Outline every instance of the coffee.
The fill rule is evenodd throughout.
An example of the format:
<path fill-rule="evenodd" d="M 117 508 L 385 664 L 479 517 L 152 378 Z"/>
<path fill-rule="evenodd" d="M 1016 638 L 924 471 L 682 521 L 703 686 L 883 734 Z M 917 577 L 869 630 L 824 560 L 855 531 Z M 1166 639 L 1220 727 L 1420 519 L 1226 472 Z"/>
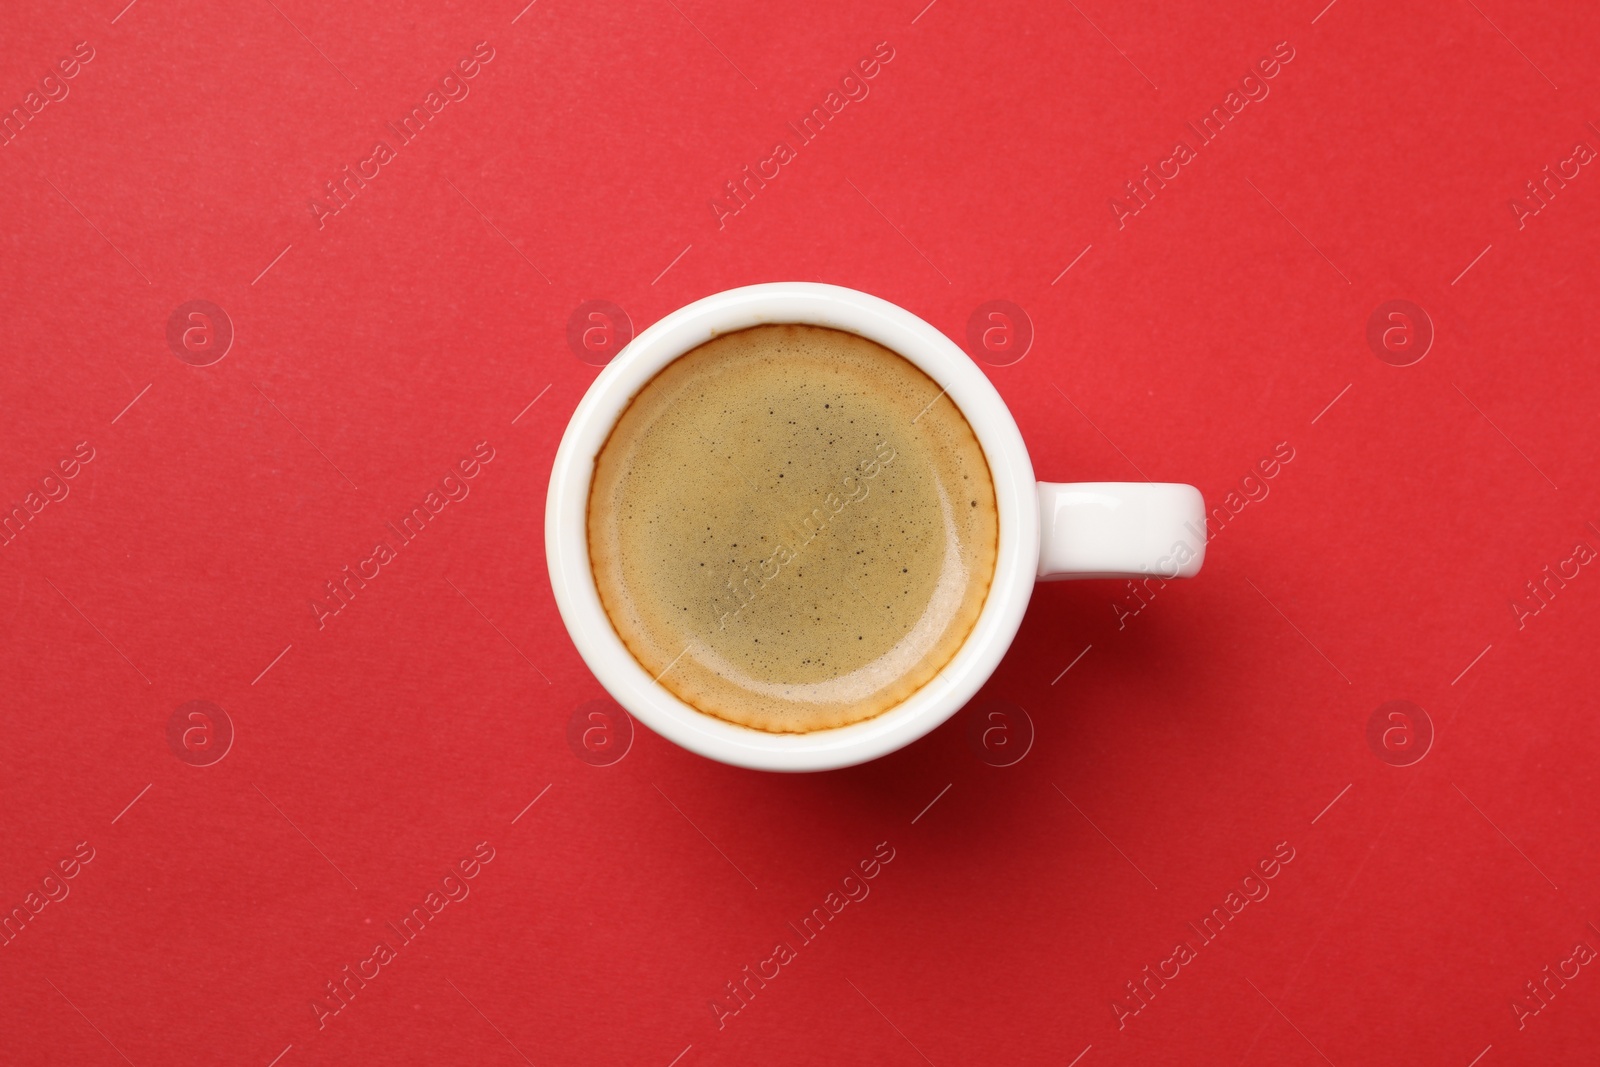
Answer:
<path fill-rule="evenodd" d="M 587 516 L 589 557 L 602 605 L 625 646 L 657 682 L 702 713 L 769 732 L 804 733 L 866 720 L 900 703 L 933 678 L 958 651 L 981 613 L 992 581 L 998 544 L 998 518 L 993 482 L 982 447 L 960 411 L 939 385 L 901 355 L 853 333 L 806 325 L 766 325 L 717 337 L 673 361 L 633 397 L 597 457 Z"/>

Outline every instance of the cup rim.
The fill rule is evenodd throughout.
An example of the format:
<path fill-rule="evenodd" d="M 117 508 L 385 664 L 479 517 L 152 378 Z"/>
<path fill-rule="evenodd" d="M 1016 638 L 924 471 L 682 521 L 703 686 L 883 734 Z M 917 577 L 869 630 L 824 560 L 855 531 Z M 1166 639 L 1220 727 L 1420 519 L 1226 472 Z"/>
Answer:
<path fill-rule="evenodd" d="M 582 659 L 609 694 L 630 714 L 658 734 L 702 756 L 737 766 L 772 771 L 815 771 L 850 766 L 883 756 L 929 733 L 965 705 L 991 675 L 1016 635 L 1037 575 L 1040 536 L 1037 488 L 1029 455 L 1009 409 L 982 370 L 951 339 L 918 316 L 886 300 L 846 287 L 810 282 L 775 282 L 736 288 L 701 298 L 665 316 L 637 335 L 598 375 L 572 413 L 554 459 L 546 501 L 545 532 L 547 562 L 557 607 Z M 720 334 L 781 322 L 831 327 L 869 338 L 910 360 L 938 383 L 963 413 L 985 452 L 995 487 L 999 532 L 995 572 L 988 597 L 968 638 L 941 671 L 905 700 L 874 717 L 845 726 L 799 734 L 777 734 L 739 725 L 697 710 L 654 681 L 623 643 L 600 602 L 588 555 L 587 508 L 596 457 L 628 403 L 666 364 Z"/>

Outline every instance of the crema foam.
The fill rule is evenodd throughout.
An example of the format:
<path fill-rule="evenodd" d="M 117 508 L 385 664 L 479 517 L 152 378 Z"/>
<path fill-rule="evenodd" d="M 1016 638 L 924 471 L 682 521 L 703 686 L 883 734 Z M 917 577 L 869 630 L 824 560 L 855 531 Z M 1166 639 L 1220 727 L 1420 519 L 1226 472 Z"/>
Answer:
<path fill-rule="evenodd" d="M 885 347 L 849 332 L 804 325 L 767 325 L 717 337 L 671 362 L 634 397 L 598 454 L 587 514 L 590 561 L 602 604 L 623 643 L 657 682 L 703 713 L 768 732 L 801 733 L 841 726 L 878 715 L 910 697 L 954 658 L 982 611 L 993 576 L 999 536 L 994 486 L 982 447 L 954 402 L 919 368 Z"/>

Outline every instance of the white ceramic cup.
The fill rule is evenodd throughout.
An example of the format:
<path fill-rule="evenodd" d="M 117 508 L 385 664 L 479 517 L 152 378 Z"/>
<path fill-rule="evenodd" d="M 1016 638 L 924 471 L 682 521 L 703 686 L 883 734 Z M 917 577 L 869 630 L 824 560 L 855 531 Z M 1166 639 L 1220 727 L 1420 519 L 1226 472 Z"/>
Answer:
<path fill-rule="evenodd" d="M 1010 412 L 981 369 L 950 339 L 916 315 L 877 297 L 834 285 L 792 282 L 755 285 L 718 293 L 679 309 L 644 330 L 606 366 L 576 407 L 556 454 L 547 497 L 545 528 L 547 559 L 556 604 L 577 648 L 602 685 L 630 713 L 661 736 L 704 756 L 733 765 L 773 771 L 814 771 L 848 766 L 880 757 L 924 736 L 964 706 L 994 671 L 1019 629 L 1035 581 L 1073 578 L 1193 577 L 1201 568 L 1205 546 L 1205 506 L 1197 488 L 1179 483 L 1036 483 L 1028 452 Z M 946 390 L 975 432 L 991 468 L 998 510 L 999 546 L 991 590 L 972 632 L 947 666 L 909 698 L 875 717 L 845 726 L 802 734 L 777 734 L 749 728 L 698 711 L 658 684 L 625 647 L 604 611 L 592 573 L 587 542 L 587 510 L 596 457 L 631 398 L 672 360 L 721 334 L 774 322 L 832 327 L 871 339 L 912 361 Z"/>

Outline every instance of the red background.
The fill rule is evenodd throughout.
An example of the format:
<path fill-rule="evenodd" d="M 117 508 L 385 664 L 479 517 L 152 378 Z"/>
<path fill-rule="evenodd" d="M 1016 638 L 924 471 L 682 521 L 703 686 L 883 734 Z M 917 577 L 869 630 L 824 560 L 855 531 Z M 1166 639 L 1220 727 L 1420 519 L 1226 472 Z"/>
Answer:
<path fill-rule="evenodd" d="M 0 1059 L 9 1064 L 629 1063 L 1552 1064 L 1591 1058 L 1600 1032 L 1600 976 L 1587 967 L 1517 1025 L 1523 984 L 1600 939 L 1593 689 L 1600 578 L 1587 566 L 1521 620 L 1511 601 L 1582 542 L 1600 549 L 1595 352 L 1600 177 L 1587 165 L 1521 226 L 1510 199 L 1597 134 L 1596 12 L 1585 4 L 1239 2 L 1190 8 L 898 2 L 754 8 L 723 2 L 318 5 L 299 0 L 99 0 L 12 11 L 0 49 L 0 103 L 12 108 L 81 40 L 95 56 L 0 152 L 3 330 L 0 499 L 18 504 L 80 440 L 96 455 L 0 554 L 6 640 L 0 659 L 0 903 L 9 913 L 80 840 L 96 855 L 0 952 Z M 638 329 L 691 300 L 739 284 L 786 279 L 835 281 L 895 300 L 962 341 L 975 307 L 997 298 L 1023 307 L 1037 334 L 1026 359 L 985 369 L 1012 407 L 1044 478 L 1188 480 L 1216 504 L 1282 442 L 1295 456 L 1216 536 L 1200 579 L 1168 586 L 1118 628 L 1119 582 L 1041 586 L 1012 651 L 979 700 L 1024 708 L 1037 736 L 1021 762 L 995 768 L 969 738 L 973 707 L 924 740 L 873 765 L 787 777 L 720 767 L 640 731 L 622 761 L 594 767 L 566 741 L 569 718 L 603 693 L 568 641 L 550 596 L 540 529 L 548 469 L 567 416 L 598 371 L 568 347 L 567 319 L 584 300 L 614 300 Z M 482 440 L 496 457 L 433 525 L 320 630 L 308 603 Z M 310 1002 L 482 840 L 496 850 L 470 887 L 320 1030 Z M 881 41 L 895 54 L 854 102 L 721 229 L 708 203 Z M 1282 40 L 1295 54 L 1254 102 L 1121 229 L 1109 203 Z M 345 208 L 319 225 L 308 203 L 481 40 L 495 57 Z M 710 1003 L 882 841 L 895 851 L 869 888 L 721 1029 Z M 1281 841 L 1295 852 L 1269 889 L 1121 1028 L 1113 1004 Z M 174 708 L 200 698 L 224 708 L 237 736 L 221 763 L 188 766 L 166 739 Z M 1436 333 L 1424 360 L 1393 367 L 1368 346 L 1368 316 L 1392 298 L 1420 304 Z M 221 362 L 190 366 L 166 342 L 168 316 L 194 298 L 222 307 L 236 336 Z M 1391 699 L 1419 704 L 1437 735 L 1421 762 L 1395 767 L 1368 740 L 1368 719 Z"/>

